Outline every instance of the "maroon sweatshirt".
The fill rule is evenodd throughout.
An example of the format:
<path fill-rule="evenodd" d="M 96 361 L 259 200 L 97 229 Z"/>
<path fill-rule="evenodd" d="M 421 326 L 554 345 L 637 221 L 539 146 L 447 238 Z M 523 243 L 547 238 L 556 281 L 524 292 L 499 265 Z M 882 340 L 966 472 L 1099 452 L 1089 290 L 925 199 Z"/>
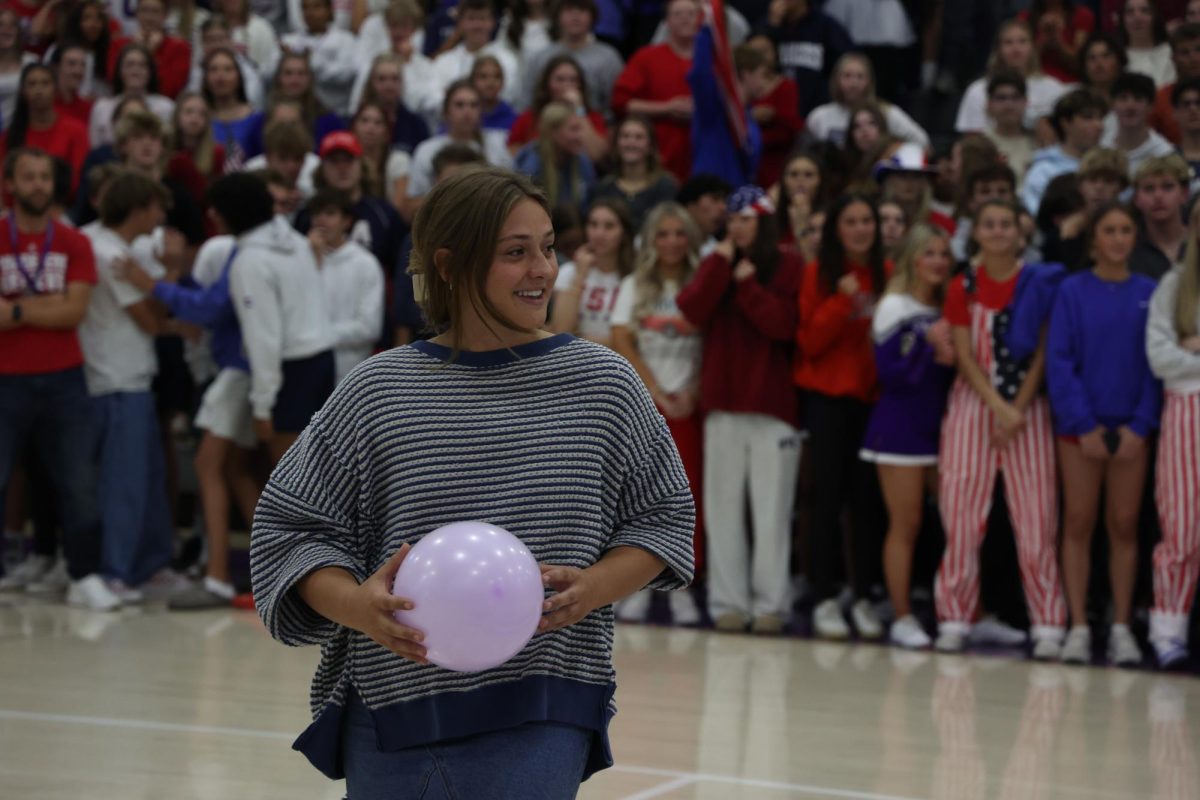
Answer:
<path fill-rule="evenodd" d="M 713 253 L 702 262 L 696 274 L 680 292 L 675 301 L 684 318 L 704 331 L 700 405 L 702 410 L 768 414 L 798 428 L 800 424 L 798 393 L 791 376 L 794 344 L 798 321 L 798 292 L 804 262 L 795 254 L 782 251 L 780 261 L 768 287 L 761 285 L 755 276 L 739 282 L 733 278 L 733 267 L 721 254 Z"/>

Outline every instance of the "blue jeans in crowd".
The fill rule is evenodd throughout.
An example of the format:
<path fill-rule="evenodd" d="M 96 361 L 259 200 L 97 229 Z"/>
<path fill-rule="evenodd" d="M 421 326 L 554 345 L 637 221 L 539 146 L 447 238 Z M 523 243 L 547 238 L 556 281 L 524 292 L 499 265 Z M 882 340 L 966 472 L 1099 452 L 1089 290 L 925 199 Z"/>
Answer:
<path fill-rule="evenodd" d="M 361 699 L 352 691 L 343 722 L 342 748 L 349 800 L 389 800 L 402 797 L 411 800 L 570 800 L 576 797 L 588 758 L 593 733 L 583 728 L 559 723 L 528 723 L 521 726 L 462 739 L 390 752 L 379 752 L 373 721 Z"/>
<path fill-rule="evenodd" d="M 3 515 L 7 485 L 15 462 L 28 442 L 45 465 L 56 492 L 64 534 L 63 551 L 71 577 L 76 580 L 100 570 L 101 532 L 97 498 L 97 466 L 94 459 L 95 431 L 91 402 L 81 367 L 62 371 L 33 375 L 0 375 L 0 519 Z"/>
<path fill-rule="evenodd" d="M 117 392 L 90 398 L 97 427 L 99 451 L 99 504 L 103 535 L 101 571 L 105 576 L 119 579 L 129 586 L 137 586 L 168 565 L 172 557 L 173 535 L 167 498 L 166 471 L 154 396 L 150 391 L 137 392 Z"/>

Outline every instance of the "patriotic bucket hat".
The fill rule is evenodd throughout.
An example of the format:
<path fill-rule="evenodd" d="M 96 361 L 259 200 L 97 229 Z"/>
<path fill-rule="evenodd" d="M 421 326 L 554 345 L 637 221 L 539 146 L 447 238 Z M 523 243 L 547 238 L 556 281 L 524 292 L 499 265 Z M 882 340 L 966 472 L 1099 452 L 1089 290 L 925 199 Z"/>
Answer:
<path fill-rule="evenodd" d="M 774 213 L 776 209 L 766 192 L 758 186 L 748 185 L 738 189 L 730 195 L 727 205 L 730 215 L 751 216 L 767 216 Z"/>

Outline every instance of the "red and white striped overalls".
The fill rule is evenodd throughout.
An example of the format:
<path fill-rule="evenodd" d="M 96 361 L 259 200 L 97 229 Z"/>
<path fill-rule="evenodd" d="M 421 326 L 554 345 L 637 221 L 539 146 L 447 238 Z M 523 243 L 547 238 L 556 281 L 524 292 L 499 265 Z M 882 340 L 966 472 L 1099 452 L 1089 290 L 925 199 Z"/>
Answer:
<path fill-rule="evenodd" d="M 934 586 L 938 621 L 972 624 L 978 612 L 980 580 L 979 555 L 992 502 L 997 469 L 1002 472 L 1008 509 L 1015 535 L 1022 581 L 1032 625 L 1063 627 L 1066 617 L 1057 557 L 1057 494 L 1054 444 L 1048 399 L 1039 395 L 1026 411 L 1024 428 L 1006 447 L 996 448 L 991 443 L 995 423 L 990 409 L 960 374 L 952 388 L 942 428 L 939 457 L 940 477 L 940 508 L 946 535 L 946 547 Z M 987 308 L 967 292 L 973 355 L 984 373 L 996 381 L 999 368 L 993 346 L 996 311 Z"/>
<path fill-rule="evenodd" d="M 1186 640 L 1187 621 L 1193 602 L 1200 573 L 1200 393 L 1186 394 L 1168 391 L 1165 395 L 1156 467 L 1156 501 L 1163 538 L 1153 551 L 1154 572 L 1155 616 L 1163 615 L 1174 630 L 1161 632 Z"/>

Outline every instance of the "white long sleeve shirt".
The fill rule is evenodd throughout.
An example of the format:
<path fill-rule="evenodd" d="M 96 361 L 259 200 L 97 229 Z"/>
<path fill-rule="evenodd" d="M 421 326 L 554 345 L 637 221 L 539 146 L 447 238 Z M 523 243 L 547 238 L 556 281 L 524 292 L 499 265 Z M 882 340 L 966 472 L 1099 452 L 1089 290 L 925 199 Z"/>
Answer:
<path fill-rule="evenodd" d="M 850 108 L 840 103 L 832 102 L 820 106 L 812 111 L 807 118 L 806 124 L 808 132 L 818 140 L 832 142 L 840 147 L 844 146 L 849 134 Z M 903 140 L 918 144 L 925 148 L 929 148 L 930 140 L 926 131 L 898 106 L 888 103 L 883 108 L 889 133 Z"/>
<path fill-rule="evenodd" d="M 504 85 L 500 97 L 515 108 L 519 105 L 522 82 L 522 75 L 519 63 L 508 48 L 496 42 L 491 42 L 476 53 L 468 53 L 465 44 L 461 44 L 437 56 L 433 63 L 434 74 L 439 91 L 439 96 L 443 97 L 448 86 L 456 80 L 468 77 L 477 56 L 488 55 L 495 57 L 500 64 L 504 77 Z"/>
<path fill-rule="evenodd" d="M 339 383 L 350 370 L 369 357 L 382 332 L 385 294 L 383 271 L 373 254 L 355 242 L 348 241 L 339 248 L 324 255 L 319 268 L 325 303 L 325 310 L 329 321 L 335 356 L 336 378 Z"/>
<path fill-rule="evenodd" d="M 1184 394 L 1200 393 L 1200 355 L 1182 348 L 1175 324 L 1175 310 L 1180 277 L 1180 268 L 1175 268 L 1163 277 L 1152 297 L 1147 326 L 1146 341 L 1147 355 L 1153 374 L 1163 381 L 1166 390 Z M 1200 311 L 1196 322 L 1200 325 Z"/>
<path fill-rule="evenodd" d="M 283 47 L 291 52 L 308 53 L 315 80 L 314 89 L 317 97 L 326 108 L 336 114 L 347 115 L 350 109 L 350 94 L 359 71 L 359 57 L 355 37 L 348 31 L 332 27 L 323 34 L 315 35 L 298 33 L 286 34 L 281 40 Z"/>
<path fill-rule="evenodd" d="M 255 419 L 270 419 L 277 395 L 282 385 L 282 365 L 284 361 L 304 359 L 330 349 L 332 342 L 320 274 L 308 240 L 293 229 L 282 216 L 238 236 L 238 251 L 230 272 L 230 291 L 242 331 L 243 345 L 251 367 L 251 403 Z"/>

